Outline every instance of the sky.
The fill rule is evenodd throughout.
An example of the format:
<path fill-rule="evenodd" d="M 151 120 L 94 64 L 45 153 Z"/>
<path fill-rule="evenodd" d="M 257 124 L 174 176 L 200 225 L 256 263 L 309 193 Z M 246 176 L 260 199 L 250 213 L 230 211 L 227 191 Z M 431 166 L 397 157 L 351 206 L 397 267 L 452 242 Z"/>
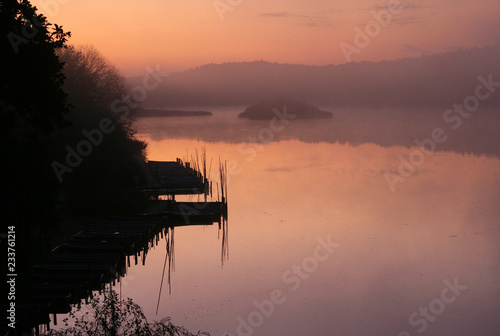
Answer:
<path fill-rule="evenodd" d="M 340 64 L 348 62 L 392 60 L 403 57 L 415 57 L 464 48 L 500 44 L 500 1 L 494 0 L 242 0 L 31 0 L 32 4 L 48 17 L 50 22 L 57 23 L 72 33 L 70 44 L 92 44 L 126 76 L 144 73 L 146 68 L 160 65 L 162 71 L 180 71 L 210 63 L 238 62 L 260 60 L 272 62 L 315 65 Z"/>

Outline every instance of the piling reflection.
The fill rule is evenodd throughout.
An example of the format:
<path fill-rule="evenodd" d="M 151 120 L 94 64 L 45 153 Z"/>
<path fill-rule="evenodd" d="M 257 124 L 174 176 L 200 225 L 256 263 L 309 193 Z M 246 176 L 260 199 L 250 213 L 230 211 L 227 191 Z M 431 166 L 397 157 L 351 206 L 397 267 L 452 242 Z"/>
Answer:
<path fill-rule="evenodd" d="M 228 217 L 227 200 L 227 192 L 228 178 L 227 161 L 223 164 L 219 161 L 219 167 L 221 186 L 221 197 L 222 211 L 219 222 L 219 240 L 221 237 L 221 232 L 222 234 L 221 261 L 221 268 L 224 264 L 224 261 L 229 259 L 228 226 L 228 222 L 227 215 Z"/>
<path fill-rule="evenodd" d="M 174 227 L 170 227 L 165 229 L 165 237 L 166 243 L 165 260 L 163 266 L 162 278 L 160 284 L 157 304 L 156 309 L 156 313 L 157 315 L 160 302 L 164 279 L 166 269 L 167 267 L 167 282 L 168 286 L 169 294 L 171 294 L 171 272 L 175 270 L 175 261 L 174 238 Z"/>

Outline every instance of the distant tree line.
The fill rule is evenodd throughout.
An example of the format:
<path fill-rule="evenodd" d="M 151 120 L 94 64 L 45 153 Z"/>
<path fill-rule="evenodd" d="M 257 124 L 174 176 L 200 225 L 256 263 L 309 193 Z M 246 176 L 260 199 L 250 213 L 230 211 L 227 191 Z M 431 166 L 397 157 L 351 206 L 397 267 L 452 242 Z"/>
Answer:
<path fill-rule="evenodd" d="M 208 64 L 186 71 L 172 74 L 163 82 L 161 87 L 150 94 L 145 104 L 151 107 L 190 106 L 246 106 L 262 100 L 282 97 L 295 99 L 322 106 L 337 108 L 376 108 L 441 107 L 462 101 L 467 96 L 474 93 L 478 76 L 486 77 L 491 73 L 495 81 L 500 81 L 500 45 L 488 47 L 465 49 L 433 55 L 379 62 L 362 62 L 337 65 L 315 66 L 271 63 L 262 61 L 236 63 Z M 500 95 L 494 95 L 482 105 L 496 106 L 500 105 Z M 139 79 L 131 78 L 129 82 L 134 83 Z"/>

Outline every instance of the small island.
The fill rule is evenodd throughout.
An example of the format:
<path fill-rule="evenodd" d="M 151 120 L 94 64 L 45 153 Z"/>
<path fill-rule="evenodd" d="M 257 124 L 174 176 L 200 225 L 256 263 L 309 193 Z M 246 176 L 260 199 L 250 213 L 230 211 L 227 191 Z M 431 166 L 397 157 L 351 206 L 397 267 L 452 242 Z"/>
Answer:
<path fill-rule="evenodd" d="M 143 108 L 136 111 L 135 117 L 199 117 L 197 116 L 205 117 L 212 116 L 212 112 L 206 111 L 177 110 L 155 109 L 148 109 Z"/>
<path fill-rule="evenodd" d="M 312 105 L 299 101 L 288 99 L 275 99 L 273 100 L 266 100 L 250 106 L 246 108 L 243 112 L 238 115 L 239 118 L 245 118 L 251 120 L 270 120 L 276 116 L 275 109 L 281 112 L 285 106 L 288 114 L 296 115 L 295 119 L 308 119 L 331 118 L 332 114 L 331 112 L 323 111 Z"/>

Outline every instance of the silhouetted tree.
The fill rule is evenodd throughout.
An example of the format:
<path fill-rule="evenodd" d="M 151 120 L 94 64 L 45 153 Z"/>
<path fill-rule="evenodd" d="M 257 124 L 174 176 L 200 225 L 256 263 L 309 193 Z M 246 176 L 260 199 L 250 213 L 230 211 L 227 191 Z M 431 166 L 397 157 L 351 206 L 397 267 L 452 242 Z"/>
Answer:
<path fill-rule="evenodd" d="M 37 132 L 43 135 L 53 131 L 64 123 L 64 114 L 69 110 L 65 100 L 66 96 L 61 87 L 64 81 L 63 64 L 56 55 L 56 50 L 63 47 L 71 33 L 65 33 L 60 26 L 50 24 L 42 14 L 37 14 L 36 9 L 27 1 L 6 0 L 1 2 L 0 21 L 0 40 L 1 46 L 0 53 L 1 89 L 2 116 L 1 123 L 2 131 L 15 129 L 17 127 L 26 132 Z"/>
<path fill-rule="evenodd" d="M 60 152 L 55 159 L 59 162 L 59 176 L 63 181 L 64 193 L 72 210 L 90 215 L 124 211 L 138 211 L 142 205 L 137 188 L 137 182 L 143 178 L 143 168 L 145 143 L 134 138 L 133 118 L 129 115 L 117 115 L 113 112 L 112 103 L 126 95 L 125 80 L 114 66 L 107 60 L 92 46 L 71 46 L 59 51 L 60 59 L 65 62 L 64 70 L 66 77 L 64 87 L 68 95 L 68 100 L 74 106 L 66 118 L 71 122 L 71 126 L 57 133 L 56 137 Z M 88 134 L 93 132 L 95 135 L 89 155 L 80 155 L 81 159 L 76 167 L 71 167 L 65 161 L 68 154 L 68 146 L 77 153 L 81 141 L 89 141 Z M 104 120 L 109 124 L 110 132 L 102 132 L 98 129 Z"/>
<path fill-rule="evenodd" d="M 64 71 L 66 78 L 64 85 L 65 91 L 69 93 L 71 103 L 76 107 L 83 105 L 89 107 L 82 113 L 76 111 L 69 116 L 76 123 L 81 121 L 90 119 L 92 114 L 96 115 L 101 118 L 105 115 L 111 118 L 132 136 L 134 132 L 132 125 L 134 120 L 130 115 L 123 117 L 123 115 L 117 116 L 111 112 L 111 104 L 116 100 L 121 99 L 127 94 L 126 90 L 125 79 L 113 65 L 94 47 L 90 45 L 84 45 L 82 46 L 70 46 L 59 50 L 59 57 L 65 63 Z"/>
<path fill-rule="evenodd" d="M 88 99 L 92 101 L 97 105 L 108 108 L 113 100 L 125 93 L 124 79 L 115 67 L 101 55 L 97 49 L 90 45 L 82 46 L 70 46 L 59 51 L 59 55 L 61 59 L 65 64 L 65 72 L 67 76 L 65 87 L 74 97 L 78 95 L 85 95 L 84 99 Z M 87 89 L 82 91 L 83 86 Z"/>
<path fill-rule="evenodd" d="M 3 157 L 2 210 L 2 225 L 15 225 L 17 241 L 16 252 L 18 273 L 29 271 L 30 261 L 46 249 L 49 234 L 55 220 L 55 200 L 58 188 L 58 184 L 51 169 L 50 160 L 53 145 L 47 136 L 65 124 L 64 116 L 69 109 L 62 86 L 64 80 L 63 65 L 55 53 L 57 49 L 63 48 L 70 34 L 57 25 L 52 26 L 42 14 L 26 0 L 22 1 L 8 0 L 0 2 L 0 150 Z M 30 279 L 27 274 L 18 281 Z"/>

